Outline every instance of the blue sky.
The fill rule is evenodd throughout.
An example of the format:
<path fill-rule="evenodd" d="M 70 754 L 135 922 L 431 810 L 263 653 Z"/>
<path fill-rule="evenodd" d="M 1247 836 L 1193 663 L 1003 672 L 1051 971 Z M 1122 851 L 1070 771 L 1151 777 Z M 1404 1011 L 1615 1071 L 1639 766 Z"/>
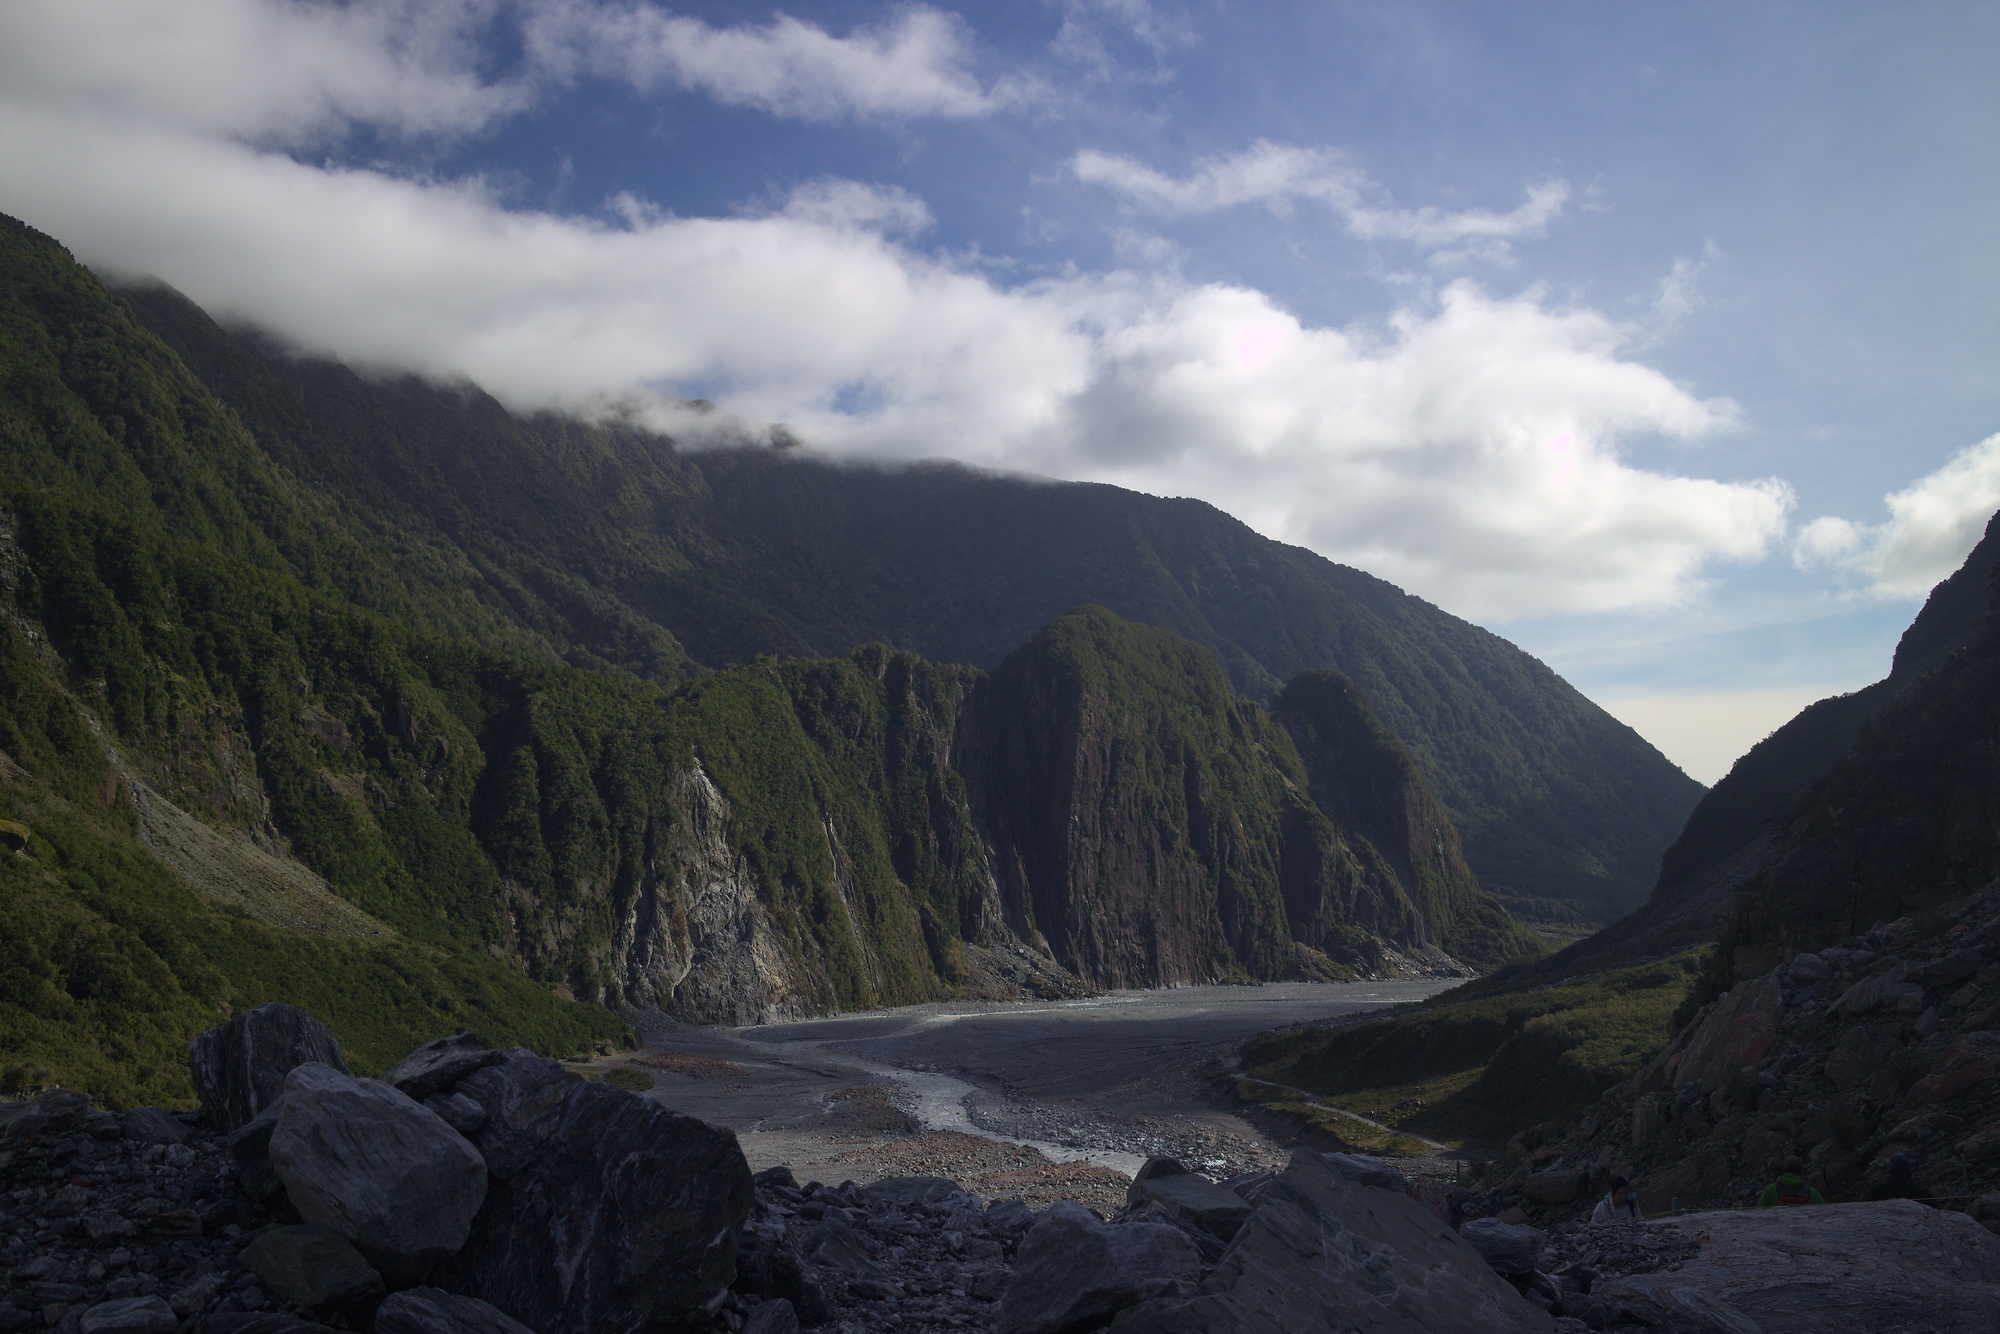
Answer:
<path fill-rule="evenodd" d="M 282 0 L 18 0 L 0 12 L 0 203 L 106 270 L 163 276 L 206 305 L 355 363 L 474 377 L 512 404 L 634 413 L 691 439 L 756 437 L 778 420 L 830 455 L 937 457 L 1207 498 L 1271 534 L 1376 572 L 1535 651 L 1704 780 L 1807 700 L 1877 678 L 1924 588 L 1954 567 L 2000 500 L 1999 9 L 1961 4 L 1141 3 L 678 5 L 546 0 L 300 4 Z M 699 395 L 726 411 L 691 419 L 678 402 Z"/>

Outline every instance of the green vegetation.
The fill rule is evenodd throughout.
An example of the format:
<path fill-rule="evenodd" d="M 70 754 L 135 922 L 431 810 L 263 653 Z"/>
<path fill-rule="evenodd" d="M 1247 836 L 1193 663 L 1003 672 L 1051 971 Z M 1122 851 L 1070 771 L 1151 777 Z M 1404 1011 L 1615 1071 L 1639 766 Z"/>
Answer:
<path fill-rule="evenodd" d="M 1613 1084 L 1635 1073 L 1669 1038 L 1672 1018 L 1700 969 L 1700 951 L 1689 951 L 1670 960 L 1609 972 L 1538 990 L 1418 1009 L 1366 1023 L 1279 1030 L 1261 1035 L 1242 1049 L 1242 1069 L 1257 1078 L 1308 1090 L 1329 1102 L 1376 1118 L 1411 1100 L 1425 1103 L 1395 1122 L 1407 1130 L 1450 1143 L 1494 1145 L 1531 1123 L 1572 1117 Z M 1257 1085 L 1244 1082 L 1242 1096 L 1263 1100 Z"/>
<path fill-rule="evenodd" d="M 748 448 L 680 454 L 667 441 L 632 427 L 510 415 L 483 392 L 404 379 L 378 383 L 223 330 L 178 295 L 155 286 L 126 292 L 134 310 L 254 436 L 263 473 L 293 479 L 257 511 L 284 518 L 298 537 L 277 543 L 304 581 L 376 612 L 479 646 L 581 667 L 620 669 L 664 685 L 763 655 L 828 658 L 870 641 L 990 670 L 1044 624 L 1086 602 L 1177 634 L 1212 651 L 1237 694 L 1267 704 L 1299 672 L 1334 666 L 1363 692 L 1463 834 L 1465 858 L 1489 893 L 1525 922 L 1574 928 L 1604 924 L 1638 904 L 1700 789 L 1642 740 L 1515 647 L 1375 578 L 1264 538 L 1211 506 L 1091 485 L 1055 485 L 942 465 L 903 469 L 839 466 L 786 450 Z M 1486 927 L 1495 958 L 1514 948 Z"/>
<path fill-rule="evenodd" d="M 1108 981 L 1344 976 L 1435 937 L 1482 964 L 1520 955 L 1530 940 L 1478 885 L 1422 772 L 1463 719 L 1471 735 L 1531 696 L 1591 734 L 1596 724 L 1539 665 L 1375 581 L 1275 547 L 1211 511 L 1098 488 L 1037 488 L 949 469 L 846 471 L 754 451 L 689 458 L 637 428 L 511 416 L 476 391 L 362 382 L 337 366 L 283 358 L 157 289 L 118 299 L 45 237 L 0 220 L 0 816 L 0 1084 L 63 1080 L 113 1102 L 186 1100 L 181 1051 L 192 1032 L 266 999 L 304 1004 L 330 1023 L 365 1070 L 451 1028 L 564 1053 L 623 1030 L 601 1005 L 660 1003 L 712 1018 L 745 999 L 736 973 L 702 974 L 695 891 L 747 883 L 760 935 L 756 963 L 790 999 L 821 1008 L 899 1004 L 959 993 L 971 946 L 1039 934 L 1072 966 Z M 1405 747 L 1345 676 L 1302 676 L 1269 713 L 1230 681 L 1269 696 L 1277 650 L 1252 654 L 1222 619 L 1261 599 L 1268 619 L 1302 615 L 1301 644 L 1369 643 L 1357 670 L 1407 720 L 1424 688 L 1420 736 Z M 221 845 L 308 868 L 347 908 L 303 930 L 269 884 L 230 884 L 227 865 L 173 860 L 148 812 L 164 809 Z M 974 645 L 1075 583 L 1078 569 L 1171 628 L 1139 625 L 1099 606 L 1057 614 L 985 673 L 855 639 L 886 623 L 905 641 Z M 1439 772 L 1590 764 L 1479 743 Z M 652 954 L 638 977 L 630 934 L 644 928 Z M 758 644 L 842 655 L 777 660 Z M 1277 582 L 1231 582 L 1265 561 Z"/>

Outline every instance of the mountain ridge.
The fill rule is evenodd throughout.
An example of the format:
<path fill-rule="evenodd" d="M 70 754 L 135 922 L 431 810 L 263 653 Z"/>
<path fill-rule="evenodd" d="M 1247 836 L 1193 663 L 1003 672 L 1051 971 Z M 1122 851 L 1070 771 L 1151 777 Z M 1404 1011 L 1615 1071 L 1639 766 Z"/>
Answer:
<path fill-rule="evenodd" d="M 742 448 L 687 453 L 631 427 L 510 415 L 475 388 L 441 389 L 408 378 L 368 383 L 335 363 L 290 357 L 257 335 L 225 330 L 166 288 L 123 288 L 123 300 L 236 412 L 265 452 L 318 487 L 350 525 L 399 537 L 408 596 L 449 611 L 467 637 L 581 666 L 621 669 L 664 683 L 762 654 L 832 658 L 871 641 L 990 670 L 1042 625 L 1085 602 L 1179 634 L 1215 652 L 1239 694 L 1268 703 L 1297 671 L 1332 666 L 1354 681 L 1405 747 L 1462 833 L 1466 855 L 1489 891 L 1526 917 L 1574 926 L 1608 921 L 1637 903 L 1700 789 L 1637 736 L 1518 649 L 1370 576 L 1262 537 L 1202 501 L 1153 499 L 1105 485 L 1025 481 L 939 463 L 906 468 L 837 465 L 788 450 Z"/>

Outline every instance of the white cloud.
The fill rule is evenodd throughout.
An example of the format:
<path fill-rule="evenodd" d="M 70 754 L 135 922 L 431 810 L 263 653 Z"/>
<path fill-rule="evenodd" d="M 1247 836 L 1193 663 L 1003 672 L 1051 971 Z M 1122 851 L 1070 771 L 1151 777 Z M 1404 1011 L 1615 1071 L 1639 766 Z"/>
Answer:
<path fill-rule="evenodd" d="M 1261 140 L 1232 157 L 1203 159 L 1189 176 L 1174 178 L 1129 158 L 1087 149 L 1073 157 L 1070 167 L 1079 180 L 1111 189 L 1138 207 L 1169 214 L 1200 214 L 1256 203 L 1282 210 L 1301 200 L 1317 201 L 1343 216 L 1351 233 L 1359 238 L 1402 240 L 1427 249 L 1456 245 L 1493 246 L 1521 237 L 1540 234 L 1561 213 L 1571 194 L 1566 182 L 1552 181 L 1529 185 L 1522 205 L 1507 213 L 1478 210 L 1450 212 L 1431 207 L 1412 209 L 1395 207 L 1377 184 L 1335 150 L 1302 148 Z"/>
<path fill-rule="evenodd" d="M 1271 534 L 1375 571 L 1469 616 L 1496 617 L 1672 604 L 1695 596 L 1714 562 L 1756 559 L 1781 531 L 1791 497 L 1779 482 L 1725 483 L 1632 468 L 1618 448 L 1628 435 L 1701 436 L 1732 424 L 1731 404 L 1697 399 L 1629 354 L 1636 330 L 1534 291 L 1503 297 L 1461 281 L 1378 328 L 1311 328 L 1253 289 L 1187 283 L 1165 266 L 1004 287 L 978 270 L 895 239 L 928 223 L 922 201 L 904 192 L 835 179 L 808 183 L 763 215 L 684 219 L 628 197 L 615 202 L 617 223 L 509 209 L 476 181 L 436 182 L 303 163 L 240 137 L 280 126 L 267 102 L 248 95 L 234 110 L 169 117 L 123 93 L 80 94 L 0 83 L 0 206 L 61 238 L 89 262 L 166 279 L 218 315 L 254 321 L 308 348 L 366 365 L 472 377 L 517 408 L 632 406 L 678 428 L 672 395 L 710 397 L 743 420 L 782 422 L 836 455 L 943 457 L 1209 499 Z M 396 38 L 378 35 L 328 66 L 385 71 L 370 97 L 420 126 L 425 97 L 394 82 Z M 1411 235 L 1464 239 L 1487 225 L 1411 217 Z M 433 76 L 444 106 L 462 83 L 451 72 Z M 317 104 L 348 109 L 367 101 L 351 91 Z"/>
<path fill-rule="evenodd" d="M 968 68 L 972 44 L 964 23 L 952 15 L 923 5 L 905 8 L 884 24 L 857 28 L 843 38 L 781 12 L 766 25 L 722 28 L 645 3 L 585 4 L 567 0 L 546 0 L 536 6 L 527 25 L 528 49 L 540 67 L 559 74 L 591 73 L 622 80 L 642 89 L 672 86 L 703 93 L 722 103 L 755 108 L 785 118 L 828 122 L 849 117 L 982 117 L 1029 95 L 1028 85 L 1012 80 L 984 87 Z"/>
<path fill-rule="evenodd" d="M 2000 433 L 1958 451 L 1938 469 L 1884 499 L 1890 517 L 1882 523 L 1864 524 L 1837 517 L 1821 517 L 1803 526 L 1793 541 L 1793 557 L 1802 569 L 1835 568 L 1861 577 L 1872 595 L 1885 598 L 1920 598 L 1961 564 L 2000 505 Z"/>
<path fill-rule="evenodd" d="M 402 135 L 455 135 L 473 132 L 537 104 L 554 87 L 585 77 L 609 78 L 646 90 L 670 86 L 788 118 L 816 121 L 863 118 L 983 116 L 1036 96 L 1033 83 L 1017 77 L 983 85 L 968 68 L 973 46 L 963 22 L 921 4 L 898 11 L 891 20 L 840 36 L 782 13 L 766 24 L 718 27 L 635 0 L 348 0 L 10 0 L 0 7 L 0 88 L 45 107 L 134 116 L 150 122 L 294 147 L 337 139 L 358 123 Z M 524 57 L 505 71 L 488 69 L 493 32 L 518 36 Z"/>
<path fill-rule="evenodd" d="M 198 131 L 294 143 L 339 133 L 358 120 L 403 134 L 465 132 L 524 107 L 531 95 L 521 80 L 487 81 L 477 71 L 476 31 L 498 13 L 497 0 L 356 0 L 348 4 L 242 0 L 11 0 L 0 8 L 0 85 L 12 99 L 103 115 L 121 115 Z"/>

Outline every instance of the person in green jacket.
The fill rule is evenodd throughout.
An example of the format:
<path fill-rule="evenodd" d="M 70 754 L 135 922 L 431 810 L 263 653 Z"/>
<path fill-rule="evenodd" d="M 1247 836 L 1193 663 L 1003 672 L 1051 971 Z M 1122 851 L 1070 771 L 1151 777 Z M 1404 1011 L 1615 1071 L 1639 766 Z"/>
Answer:
<path fill-rule="evenodd" d="M 1806 1164 L 1794 1155 L 1786 1160 L 1783 1171 L 1774 1182 L 1766 1187 L 1757 1200 L 1757 1207 L 1819 1205 L 1827 1203 L 1821 1193 L 1806 1183 L 1802 1175 Z"/>

